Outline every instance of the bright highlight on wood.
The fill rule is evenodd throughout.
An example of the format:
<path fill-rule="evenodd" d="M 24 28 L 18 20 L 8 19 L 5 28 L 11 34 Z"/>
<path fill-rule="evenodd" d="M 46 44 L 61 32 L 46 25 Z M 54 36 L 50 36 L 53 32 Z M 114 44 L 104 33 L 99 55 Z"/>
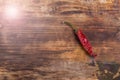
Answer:
<path fill-rule="evenodd" d="M 9 7 L 9 5 L 6 7 L 5 8 L 4 14 L 6 18 L 18 18 L 19 16 L 19 12 L 20 14 L 19 9 L 17 6 L 12 6 L 10 5 Z"/>

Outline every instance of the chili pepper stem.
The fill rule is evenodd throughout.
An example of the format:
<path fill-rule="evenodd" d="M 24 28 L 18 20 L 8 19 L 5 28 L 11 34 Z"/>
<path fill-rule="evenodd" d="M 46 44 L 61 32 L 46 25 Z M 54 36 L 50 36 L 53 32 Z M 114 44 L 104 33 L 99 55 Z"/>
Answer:
<path fill-rule="evenodd" d="M 77 32 L 77 28 L 76 28 L 70 23 L 66 21 L 64 23 L 70 27 L 74 30 L 76 31 L 74 32 Z"/>

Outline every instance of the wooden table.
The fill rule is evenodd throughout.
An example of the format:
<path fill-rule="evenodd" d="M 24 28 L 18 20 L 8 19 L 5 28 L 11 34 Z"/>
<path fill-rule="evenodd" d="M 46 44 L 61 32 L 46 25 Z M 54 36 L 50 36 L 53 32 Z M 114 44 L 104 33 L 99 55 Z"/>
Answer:
<path fill-rule="evenodd" d="M 119 76 L 120 52 L 120 13 L 119 15 L 120 9 L 120 4 L 119 0 L 103 1 L 97 0 L 99 1 L 87 0 L 89 1 L 81 0 L 26 0 L 0 0 L 0 12 L 1 16 L 0 25 L 0 80 L 114 80 L 120 80 Z M 97 63 L 97 66 L 93 66 L 89 65 L 91 59 L 84 50 L 76 39 L 72 31 L 68 26 L 63 23 L 65 21 L 69 21 L 78 28 L 80 28 L 86 35 L 91 43 L 93 47 L 94 52 L 98 54 L 96 59 Z M 13 4 L 19 12 L 19 16 L 16 16 L 16 18 L 10 17 L 6 17 L 4 11 L 5 13 L 5 6 L 9 9 Z"/>

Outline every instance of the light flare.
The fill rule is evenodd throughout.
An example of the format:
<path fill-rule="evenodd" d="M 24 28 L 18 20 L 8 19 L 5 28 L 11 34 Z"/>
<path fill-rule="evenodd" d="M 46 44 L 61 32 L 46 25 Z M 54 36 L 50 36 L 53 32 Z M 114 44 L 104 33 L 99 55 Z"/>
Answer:
<path fill-rule="evenodd" d="M 20 16 L 20 12 L 18 7 L 16 6 L 9 6 L 5 7 L 5 9 L 4 14 L 6 18 L 11 18 L 9 19 L 14 18 L 18 18 Z"/>

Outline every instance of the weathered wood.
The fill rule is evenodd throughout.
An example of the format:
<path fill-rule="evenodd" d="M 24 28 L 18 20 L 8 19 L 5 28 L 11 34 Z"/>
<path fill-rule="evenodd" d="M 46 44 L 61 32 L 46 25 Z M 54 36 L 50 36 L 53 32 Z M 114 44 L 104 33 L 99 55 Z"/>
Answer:
<path fill-rule="evenodd" d="M 19 0 L 0 0 L 0 18 L 1 16 L 0 25 L 0 80 L 114 80 L 120 80 L 119 76 L 118 71 L 119 73 L 120 59 L 119 61 L 120 55 L 119 56 L 120 51 L 120 13 L 119 15 L 120 9 L 120 1 L 118 0 L 70 0 L 23 0 L 25 1 Z M 93 47 L 94 52 L 98 54 L 98 57 L 96 58 L 97 66 L 93 66 L 89 65 L 91 59 L 84 50 L 76 39 L 76 38 L 72 31 L 67 25 L 63 24 L 64 21 L 69 21 L 78 28 L 80 28 L 84 32 L 91 43 Z M 18 8 L 20 15 L 17 19 L 5 18 L 4 11 L 6 6 L 11 6 L 14 5 Z"/>

